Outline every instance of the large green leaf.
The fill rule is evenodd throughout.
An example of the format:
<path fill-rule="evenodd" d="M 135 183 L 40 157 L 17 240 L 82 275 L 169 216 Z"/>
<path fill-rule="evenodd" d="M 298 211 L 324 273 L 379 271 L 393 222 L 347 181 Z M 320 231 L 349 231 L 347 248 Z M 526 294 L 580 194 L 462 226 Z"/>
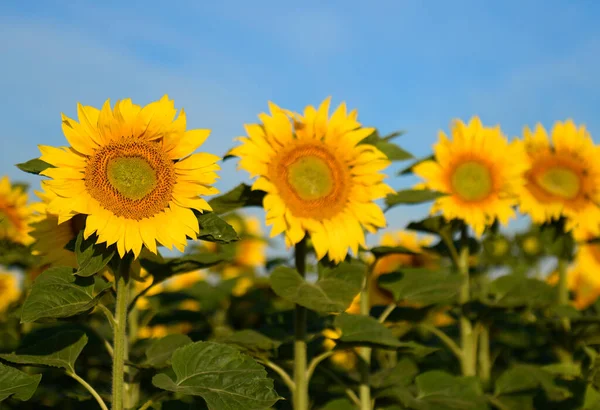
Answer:
<path fill-rule="evenodd" d="M 379 281 L 379 286 L 391 292 L 396 300 L 427 305 L 445 303 L 455 300 L 459 293 L 464 278 L 459 275 L 419 268 L 409 269 L 407 268 L 395 273 L 380 276 Z"/>
<path fill-rule="evenodd" d="M 263 199 L 266 193 L 264 191 L 256 190 L 252 190 L 250 186 L 242 183 L 233 189 L 222 195 L 214 198 L 209 201 L 209 204 L 212 208 L 214 213 L 218 214 L 222 214 L 236 210 L 245 207 L 261 207 Z"/>
<path fill-rule="evenodd" d="M 224 243 L 228 243 L 239 240 L 239 236 L 235 231 L 232 226 L 219 217 L 216 213 L 206 211 L 202 214 L 196 213 L 200 228 L 200 232 L 198 239 L 211 242 Z"/>
<path fill-rule="evenodd" d="M 487 297 L 482 300 L 486 304 L 501 307 L 534 306 L 542 307 L 551 305 L 555 300 L 555 290 L 547 283 L 537 279 L 524 277 L 525 276 L 513 274 L 502 276 L 496 279 L 489 285 Z"/>
<path fill-rule="evenodd" d="M 369 250 L 376 258 L 380 258 L 388 255 L 399 254 L 404 254 L 413 255 L 417 253 L 409 249 L 402 246 L 378 246 Z"/>
<path fill-rule="evenodd" d="M 27 401 L 32 397 L 36 390 L 42 377 L 42 374 L 34 375 L 30 375 L 14 368 L 0 364 L 0 402 L 11 396 L 16 399 L 22 401 Z"/>
<path fill-rule="evenodd" d="M 219 342 L 233 345 L 255 355 L 270 355 L 279 348 L 281 342 L 272 339 L 258 332 L 248 329 L 238 331 L 219 340 Z"/>
<path fill-rule="evenodd" d="M 403 161 L 413 159 L 413 155 L 403 149 L 397 145 L 389 141 L 381 140 L 373 144 L 373 145 L 381 151 L 387 156 L 390 161 Z"/>
<path fill-rule="evenodd" d="M 471 377 L 457 377 L 442 371 L 435 370 L 422 373 L 416 377 L 415 382 L 418 392 L 415 402 L 413 405 L 415 409 L 420 410 L 488 410 L 489 408 L 478 379 Z"/>
<path fill-rule="evenodd" d="M 549 400 L 554 401 L 561 401 L 573 396 L 569 390 L 554 383 L 554 378 L 552 374 L 539 367 L 532 365 L 519 364 L 512 367 L 500 375 L 496 381 L 494 393 L 497 396 L 517 393 L 540 388 L 544 390 Z"/>
<path fill-rule="evenodd" d="M 148 272 L 152 274 L 156 282 L 161 281 L 175 275 L 202 269 L 205 269 L 226 261 L 229 261 L 233 255 L 226 252 L 204 252 L 184 256 L 176 258 L 166 258 L 161 261 L 156 261 L 148 259 L 141 259 L 141 264 Z"/>
<path fill-rule="evenodd" d="M 157 368 L 163 368 L 169 366 L 171 363 L 171 358 L 174 351 L 183 346 L 184 346 L 193 342 L 187 335 L 179 334 L 171 334 L 160 339 L 154 340 L 152 344 L 147 349 L 145 353 L 146 359 L 143 363 L 143 365 Z"/>
<path fill-rule="evenodd" d="M 9 354 L 1 354 L 0 358 L 15 363 L 22 364 L 58 367 L 74 373 L 74 365 L 76 360 L 87 343 L 88 339 L 86 335 L 83 331 L 73 330 L 58 333 L 36 344 L 18 349 L 16 352 Z"/>
<path fill-rule="evenodd" d="M 272 271 L 270 279 L 271 286 L 276 294 L 289 301 L 319 312 L 328 313 L 338 313 L 347 309 L 354 298 L 360 291 L 366 270 L 366 266 L 361 263 L 348 263 L 344 262 L 332 269 L 324 269 L 317 283 L 307 283 L 295 269 L 279 266 Z"/>
<path fill-rule="evenodd" d="M 39 159 L 40 158 L 35 158 L 23 163 L 15 164 L 19 169 L 25 172 L 38 175 L 43 171 L 48 168 L 54 168 L 54 166 Z"/>
<path fill-rule="evenodd" d="M 434 160 L 434 155 L 429 155 L 431 156 L 425 157 L 416 161 L 409 166 L 402 170 L 398 172 L 397 176 L 405 175 L 413 173 L 413 170 L 415 166 L 422 163 L 430 160 Z"/>
<path fill-rule="evenodd" d="M 209 410 L 259 410 L 268 409 L 280 399 L 273 388 L 273 381 L 268 378 L 265 369 L 251 358 L 233 347 L 221 344 L 209 342 L 197 342 L 177 349 L 172 356 L 172 369 L 174 373 L 175 379 L 164 373 L 156 375 L 152 381 L 155 386 L 162 389 L 188 395 L 201 396 L 207 403 Z"/>
<path fill-rule="evenodd" d="M 399 205 L 410 205 L 419 204 L 432 201 L 438 198 L 446 195 L 446 194 L 425 189 L 412 189 L 407 190 L 402 190 L 392 194 L 388 194 L 385 200 L 386 205 L 388 210 L 389 209 Z"/>
<path fill-rule="evenodd" d="M 404 357 L 392 368 L 383 369 L 378 372 L 371 375 L 370 380 L 371 386 L 375 388 L 384 388 L 392 386 L 407 386 L 411 384 L 414 378 L 419 372 L 418 368 L 414 361 L 408 358 Z"/>
<path fill-rule="evenodd" d="M 103 269 L 110 261 L 115 253 L 115 246 L 106 247 L 106 243 L 96 244 L 97 239 L 97 235 L 92 235 L 86 239 L 83 238 L 83 231 L 80 231 L 75 242 L 75 252 L 79 269 L 76 271 L 76 275 L 87 277 L 87 276 L 91 276 Z"/>
<path fill-rule="evenodd" d="M 59 318 L 72 316 L 86 311 L 95 306 L 101 294 L 111 285 L 98 278 L 98 294 L 94 295 L 95 282 L 93 277 L 81 277 L 73 275 L 73 269 L 66 267 L 49 268 L 39 276 L 34 282 L 30 293 L 25 301 L 21 315 L 22 323 L 32 322 L 44 318 Z"/>

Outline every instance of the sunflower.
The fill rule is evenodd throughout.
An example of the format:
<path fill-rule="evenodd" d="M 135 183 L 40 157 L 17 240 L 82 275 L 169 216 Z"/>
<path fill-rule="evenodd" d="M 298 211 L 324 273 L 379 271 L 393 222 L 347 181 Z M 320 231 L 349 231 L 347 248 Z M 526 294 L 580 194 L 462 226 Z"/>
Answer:
<path fill-rule="evenodd" d="M 312 105 L 306 108 L 303 115 L 293 114 L 270 103 L 271 116 L 264 114 L 258 115 L 263 124 L 245 125 L 248 136 L 240 138 L 242 144 L 230 152 L 240 158 L 239 167 L 249 172 L 252 178 L 258 176 L 251 189 L 265 191 L 264 205 L 267 225 L 272 226 L 271 237 L 284 233 L 287 245 L 291 246 L 301 241 L 309 233 L 318 259 L 323 258 L 327 253 L 331 260 L 338 262 L 344 260 L 350 248 L 355 255 L 360 246 L 366 246 L 363 228 L 372 233 L 387 224 L 382 210 L 374 201 L 394 191 L 382 181 L 386 177 L 379 172 L 391 163 L 384 154 L 372 145 L 359 143 L 373 132 L 374 128 L 362 128 L 355 110 L 348 114 L 344 102 L 339 106 L 329 119 L 329 97 L 316 110 Z"/>
<path fill-rule="evenodd" d="M 107 100 L 100 111 L 93 107 L 78 105 L 78 122 L 62 115 L 62 129 L 71 146 L 62 148 L 40 146 L 42 160 L 54 166 L 40 173 L 52 178 L 46 185 L 56 195 L 48 205 L 49 212 L 58 215 L 59 224 L 71 219 L 78 214 L 87 214 L 84 234 L 86 239 L 95 232 L 99 243 L 115 244 L 121 257 L 131 250 L 136 258 L 140 253 L 143 245 L 153 253 L 157 253 L 157 242 L 170 249 L 184 250 L 188 237 L 196 238 L 199 231 L 198 221 L 192 209 L 203 211 L 212 209 L 199 195 L 210 195 L 219 192 L 209 185 L 216 181 L 217 156 L 205 153 L 193 153 L 209 136 L 210 130 L 186 130 L 186 117 L 183 109 L 175 120 L 177 113 L 173 101 L 165 97 L 144 107 L 133 104 L 130 99 L 117 101 L 113 110 Z"/>
<path fill-rule="evenodd" d="M 206 272 L 202 270 L 196 270 L 185 273 L 178 274 L 173 277 L 164 283 L 163 288 L 166 291 L 170 292 L 174 292 L 187 289 L 192 286 L 197 282 L 202 281 L 206 279 Z"/>
<path fill-rule="evenodd" d="M 0 272 L 0 313 L 6 311 L 10 305 L 18 300 L 20 296 L 21 292 L 18 284 L 18 280 L 16 276 L 10 273 L 4 272 Z"/>
<path fill-rule="evenodd" d="M 335 351 L 329 359 L 335 367 L 349 371 L 357 367 L 358 359 L 356 349 L 347 349 Z M 333 350 L 337 344 L 335 340 L 339 339 L 341 336 L 341 331 L 338 329 L 324 329 L 322 333 L 324 337 L 323 344 L 323 348 L 327 351 Z"/>
<path fill-rule="evenodd" d="M 31 207 L 27 205 L 28 197 L 24 189 L 20 186 L 12 186 L 7 175 L 0 179 L 0 240 L 2 240 L 24 245 L 29 245 L 33 240 L 29 234 L 30 228 L 28 224 L 31 221 L 32 211 Z"/>
<path fill-rule="evenodd" d="M 519 199 L 520 211 L 527 214 L 537 223 L 543 223 L 563 216 L 567 217 L 566 229 L 571 230 L 582 221 L 587 226 L 593 224 L 597 225 L 600 220 L 600 212 L 598 206 L 600 202 L 600 164 L 597 160 L 600 150 L 594 143 L 584 126 L 577 127 L 570 119 L 565 122 L 557 122 L 551 132 L 551 141 L 545 129 L 539 123 L 533 132 L 525 126 L 524 139 L 520 143 L 525 149 L 530 168 L 525 174 L 526 182 Z"/>
<path fill-rule="evenodd" d="M 41 257 L 41 266 L 66 266 L 76 268 L 78 267 L 75 253 L 64 248 L 71 241 L 76 238 L 78 234 L 85 226 L 85 215 L 79 214 L 75 216 L 67 221 L 60 223 L 57 215 L 53 214 L 48 211 L 48 205 L 56 195 L 45 186 L 48 181 L 42 181 L 42 191 L 34 191 L 41 201 L 32 206 L 37 214 L 35 221 L 31 224 L 32 230 L 30 234 L 34 238 L 33 251 Z"/>
<path fill-rule="evenodd" d="M 425 180 L 421 187 L 448 194 L 437 199 L 431 209 L 432 213 L 441 212 L 446 219 L 460 219 L 472 227 L 477 235 L 481 236 L 486 226 L 491 224 L 496 218 L 504 225 L 515 215 L 512 206 L 516 204 L 516 196 L 523 186 L 523 174 L 527 167 L 526 157 L 521 146 L 516 143 L 509 143 L 498 127 L 484 127 L 478 117 L 473 117 L 468 125 L 457 119 L 452 126 L 452 140 L 449 140 L 444 132 L 440 132 L 439 141 L 434 147 L 435 160 L 429 160 L 415 166 L 414 173 Z"/>

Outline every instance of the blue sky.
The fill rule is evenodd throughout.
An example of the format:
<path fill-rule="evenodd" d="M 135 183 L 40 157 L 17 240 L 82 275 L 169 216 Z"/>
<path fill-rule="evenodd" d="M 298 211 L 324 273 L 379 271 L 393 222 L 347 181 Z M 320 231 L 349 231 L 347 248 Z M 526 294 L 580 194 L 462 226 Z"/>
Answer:
<path fill-rule="evenodd" d="M 501 2 L 470 0 L 308 1 L 292 3 L 279 1 L 180 1 L 176 2 L 132 1 L 45 1 L 40 3 L 0 1 L 0 116 L 1 126 L 0 174 L 38 185 L 39 178 L 21 173 L 13 164 L 38 156 L 37 144 L 65 145 L 60 125 L 60 112 L 75 118 L 77 102 L 100 107 L 104 100 L 129 97 L 143 105 L 168 93 L 188 114 L 188 127 L 214 130 L 202 149 L 220 155 L 233 145 L 232 139 L 243 134 L 243 123 L 254 122 L 257 114 L 267 109 L 267 100 L 298 111 L 331 95 L 335 104 L 344 101 L 359 111 L 359 119 L 366 125 L 378 127 L 383 133 L 403 129 L 408 133 L 397 141 L 418 157 L 428 155 L 440 129 L 447 129 L 451 119 L 479 115 L 485 124 L 500 124 L 507 135 L 516 137 L 524 126 L 540 122 L 547 126 L 566 117 L 587 125 L 592 135 L 600 136 L 600 29 L 596 23 L 600 13 L 600 3 L 592 0 L 566 1 L 505 0 Z M 246 172 L 235 172 L 236 161 L 225 162 L 217 187 L 224 191 L 247 179 Z M 391 210 L 389 223 L 398 227 L 426 212 L 424 206 Z M 414 180 L 394 178 L 389 181 L 396 190 L 410 186 Z"/>

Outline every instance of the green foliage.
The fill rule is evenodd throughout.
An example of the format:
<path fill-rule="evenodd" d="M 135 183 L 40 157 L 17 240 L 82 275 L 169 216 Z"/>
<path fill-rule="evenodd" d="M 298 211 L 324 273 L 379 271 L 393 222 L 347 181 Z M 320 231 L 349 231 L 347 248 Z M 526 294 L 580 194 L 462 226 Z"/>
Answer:
<path fill-rule="evenodd" d="M 214 198 L 209 201 L 209 205 L 213 208 L 213 212 L 219 215 L 246 207 L 258 207 L 262 206 L 262 202 L 266 192 L 256 190 L 252 190 L 250 186 L 242 183 L 233 189 L 222 195 Z"/>
<path fill-rule="evenodd" d="M 337 313 L 346 310 L 355 296 L 360 290 L 366 270 L 366 265 L 359 263 L 344 263 L 332 269 L 324 269 L 321 273 L 319 280 L 315 283 L 310 283 L 301 277 L 296 270 L 285 267 L 277 267 L 271 274 L 270 281 L 274 292 L 283 298 L 289 301 L 319 312 L 328 313 Z"/>
<path fill-rule="evenodd" d="M 95 279 L 91 277 L 80 277 L 74 276 L 72 268 L 62 267 L 64 268 L 52 268 L 45 271 L 35 280 L 30 293 L 25 301 L 21 314 L 21 321 L 25 323 L 47 318 L 62 318 L 72 316 L 89 310 L 97 304 L 101 294 L 109 288 L 110 284 L 97 279 L 99 285 L 95 294 Z"/>
<path fill-rule="evenodd" d="M 38 175 L 43 171 L 48 168 L 54 168 L 54 166 L 43 161 L 38 158 L 29 160 L 24 163 L 15 164 L 19 169 L 25 172 L 33 174 Z"/>
<path fill-rule="evenodd" d="M 416 189 L 414 190 L 411 189 L 407 190 L 402 190 L 393 194 L 389 194 L 384 200 L 388 210 L 399 205 L 410 205 L 419 204 L 432 201 L 440 197 L 445 196 L 445 194 L 427 189 Z"/>
<path fill-rule="evenodd" d="M 201 396 L 207 403 L 209 410 L 237 410 L 241 409 L 256 410 L 268 409 L 280 399 L 273 389 L 273 381 L 267 378 L 266 370 L 251 358 L 241 353 L 235 348 L 225 345 L 208 342 L 198 342 L 178 348 L 172 355 L 172 369 L 174 373 L 175 379 L 165 373 L 158 374 L 152 379 L 153 384 L 159 388 L 183 394 Z"/>
<path fill-rule="evenodd" d="M 143 363 L 144 365 L 156 368 L 164 368 L 171 365 L 171 357 L 174 351 L 183 346 L 184 346 L 193 342 L 188 336 L 181 334 L 172 334 L 156 340 L 148 347 L 145 353 L 147 359 Z"/>
<path fill-rule="evenodd" d="M 395 273 L 381 276 L 379 282 L 381 287 L 391 292 L 396 300 L 427 305 L 432 304 L 449 303 L 455 300 L 459 292 L 464 279 L 459 275 L 446 272 L 434 271 L 428 269 L 420 268 L 409 269 L 407 268 Z"/>
<path fill-rule="evenodd" d="M 31 375 L 0 363 L 0 403 L 9 397 L 12 397 L 20 401 L 28 401 L 33 396 L 42 377 L 42 374 L 35 375 Z"/>
<path fill-rule="evenodd" d="M 78 268 L 75 274 L 79 276 L 87 277 L 93 275 L 101 270 L 110 262 L 116 251 L 114 246 L 107 247 L 106 243 L 96 244 L 97 239 L 96 235 L 92 235 L 85 240 L 83 231 L 80 231 L 76 239 L 75 248 L 75 252 L 78 264 Z"/>
<path fill-rule="evenodd" d="M 202 214 L 195 212 L 199 223 L 200 230 L 200 234 L 198 235 L 198 239 L 211 242 L 226 244 L 239 240 L 239 236 L 231 226 L 213 212 L 208 212 L 206 211 Z"/>

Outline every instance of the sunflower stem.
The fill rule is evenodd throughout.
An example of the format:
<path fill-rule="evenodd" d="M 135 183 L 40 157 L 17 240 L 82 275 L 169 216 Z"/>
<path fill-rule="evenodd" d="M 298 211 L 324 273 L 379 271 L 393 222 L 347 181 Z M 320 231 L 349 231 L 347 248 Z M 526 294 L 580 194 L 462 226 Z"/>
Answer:
<path fill-rule="evenodd" d="M 293 396 L 294 410 L 308 410 L 308 390 L 307 367 L 307 345 L 306 341 L 307 325 L 307 311 L 305 307 L 296 304 L 295 309 L 295 318 L 294 322 L 295 330 L 294 353 L 294 381 L 295 387 Z M 296 268 L 299 274 L 304 278 L 306 271 L 306 259 L 307 249 L 305 236 L 295 247 L 295 260 Z"/>
<path fill-rule="evenodd" d="M 360 369 L 360 377 L 361 381 L 359 387 L 360 410 L 372 410 L 371 392 L 369 383 L 372 349 L 369 347 L 360 347 L 358 353 L 361 358 Z M 371 274 L 375 261 L 368 270 L 365 276 L 362 289 L 360 295 L 360 315 L 370 316 L 369 286 Z"/>
<path fill-rule="evenodd" d="M 125 364 L 128 354 L 127 325 L 127 313 L 129 293 L 129 276 L 130 262 L 127 256 L 120 261 L 116 277 L 116 297 L 114 335 L 113 373 L 112 394 L 112 410 L 124 410 L 125 375 Z"/>
<path fill-rule="evenodd" d="M 559 276 L 557 300 L 559 306 L 563 306 L 568 305 L 569 301 L 569 297 L 567 265 L 567 261 L 562 258 L 558 258 L 558 274 Z M 570 331 L 570 323 L 569 319 L 565 318 L 562 321 L 565 331 Z"/>
<path fill-rule="evenodd" d="M 483 384 L 486 388 L 490 381 L 491 373 L 490 346 L 490 334 L 489 336 L 490 329 L 488 323 L 480 323 L 479 336 L 478 363 L 479 361 L 479 376 Z"/>
<path fill-rule="evenodd" d="M 461 348 L 463 353 L 461 359 L 461 369 L 464 376 L 476 376 L 476 342 L 472 324 L 464 312 L 464 305 L 468 303 L 470 299 L 469 257 L 468 240 L 466 226 L 464 226 L 461 233 L 461 247 L 458 259 L 458 269 L 463 278 L 463 282 L 459 294 L 459 303 L 463 309 L 460 318 L 460 326 Z"/>

